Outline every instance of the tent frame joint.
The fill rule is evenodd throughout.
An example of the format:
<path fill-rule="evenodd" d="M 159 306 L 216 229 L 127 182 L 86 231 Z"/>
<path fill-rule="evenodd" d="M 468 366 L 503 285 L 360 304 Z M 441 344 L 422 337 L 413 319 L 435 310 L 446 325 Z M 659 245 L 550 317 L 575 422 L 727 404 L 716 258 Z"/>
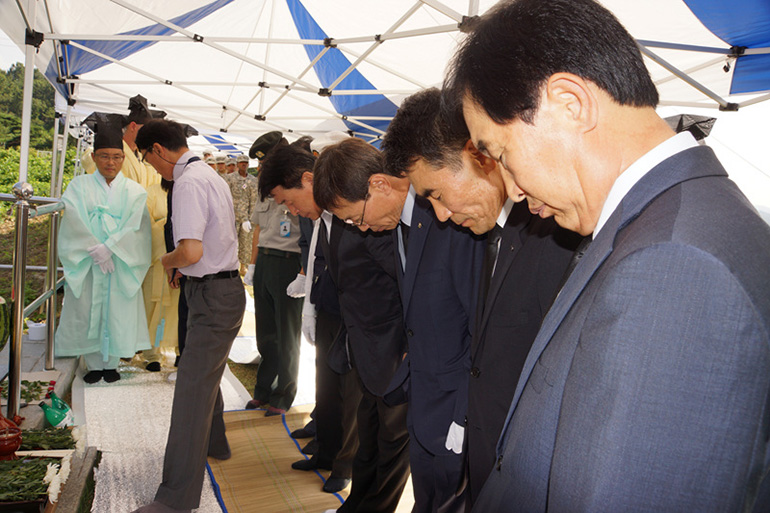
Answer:
<path fill-rule="evenodd" d="M 198 34 L 194 34 L 193 37 L 193 41 L 196 42 L 203 42 L 204 38 L 204 37 Z"/>
<path fill-rule="evenodd" d="M 749 49 L 745 46 L 733 46 L 730 48 L 730 52 L 728 56 L 731 57 L 737 58 L 744 55 L 746 50 Z"/>
<path fill-rule="evenodd" d="M 33 46 L 39 50 L 40 46 L 44 40 L 44 33 L 27 29 L 25 32 L 25 45 L 29 46 Z"/>
<path fill-rule="evenodd" d="M 317 94 L 322 97 L 330 97 L 332 94 L 331 90 L 328 88 L 320 88 Z"/>
<path fill-rule="evenodd" d="M 726 112 L 735 112 L 739 110 L 740 104 L 731 102 L 729 102 L 724 105 L 720 105 L 719 107 L 719 111 Z"/>
<path fill-rule="evenodd" d="M 267 118 L 263 115 L 259 115 L 259 114 L 254 116 L 254 119 L 258 121 L 265 121 L 266 119 Z"/>
<path fill-rule="evenodd" d="M 328 37 L 326 37 L 323 41 L 324 46 L 328 48 L 337 48 L 337 44 L 334 42 L 334 38 Z"/>
<path fill-rule="evenodd" d="M 481 20 L 481 18 L 478 14 L 473 16 L 463 16 L 461 22 L 457 26 L 461 33 L 471 33 Z"/>

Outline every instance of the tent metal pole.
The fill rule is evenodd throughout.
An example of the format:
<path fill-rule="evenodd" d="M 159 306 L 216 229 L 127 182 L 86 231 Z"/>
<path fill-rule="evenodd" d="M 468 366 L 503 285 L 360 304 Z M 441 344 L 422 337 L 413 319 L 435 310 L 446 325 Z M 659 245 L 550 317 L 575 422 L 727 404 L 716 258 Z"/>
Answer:
<path fill-rule="evenodd" d="M 475 16 L 479 14 L 479 1 L 477 0 L 469 0 L 468 16 Z"/>
<path fill-rule="evenodd" d="M 722 107 L 726 107 L 729 103 L 717 94 L 698 82 L 694 80 L 683 72 L 660 57 L 644 46 L 642 45 L 638 45 L 642 53 L 649 58 L 669 71 L 694 88 L 715 101 Z"/>
<path fill-rule="evenodd" d="M 302 98 L 298 97 L 294 95 L 289 95 L 294 99 L 301 102 L 320 110 L 324 111 L 341 119 L 349 121 L 355 124 L 383 135 L 386 133 L 381 130 L 356 120 L 355 118 L 342 115 L 333 110 L 324 108 L 318 105 L 312 103 Z"/>
<path fill-rule="evenodd" d="M 429 6 L 459 23 L 462 21 L 463 15 L 440 2 L 436 0 L 421 0 L 422 3 Z"/>
<path fill-rule="evenodd" d="M 226 54 L 277 75 L 289 81 L 296 79 L 279 70 L 266 65 L 220 45 L 216 43 L 208 42 L 205 38 L 174 24 L 162 19 L 134 6 L 123 0 L 110 0 L 113 2 L 135 13 L 145 17 L 155 22 L 182 34 L 187 36 L 192 40 L 200 39 L 199 42 Z M 299 82 L 303 85 L 312 89 L 314 85 L 304 82 Z"/>
<path fill-rule="evenodd" d="M 363 43 L 367 42 L 376 41 L 378 36 L 380 40 L 386 40 L 407 38 L 411 37 L 452 32 L 459 32 L 458 24 L 448 24 L 439 26 L 427 28 L 410 30 L 401 32 L 396 32 L 386 35 L 357 37 L 334 39 L 335 44 Z"/>
<path fill-rule="evenodd" d="M 61 197 L 63 184 L 63 177 L 66 160 L 66 153 L 69 134 L 69 127 L 71 116 L 72 106 L 68 104 L 65 117 L 64 127 L 64 131 L 62 139 L 62 144 L 60 152 L 60 159 L 56 181 L 56 187 L 53 195 L 51 196 L 57 198 Z"/>
<path fill-rule="evenodd" d="M 56 170 L 58 162 L 58 150 L 60 118 L 57 112 L 54 120 L 53 141 L 52 147 L 51 170 L 51 175 L 49 195 L 54 198 L 55 186 L 55 182 Z"/>
<path fill-rule="evenodd" d="M 367 59 L 367 63 L 383 70 L 393 75 L 417 86 L 421 89 L 429 88 L 429 86 L 403 74 L 379 62 L 375 59 Z M 347 47 L 338 45 L 338 49 L 343 52 L 351 55 L 355 57 L 360 57 L 360 53 L 352 50 Z"/>
<path fill-rule="evenodd" d="M 684 73 L 691 75 L 696 72 L 709 67 L 716 65 L 722 65 L 725 61 L 725 57 L 721 56 L 703 63 L 699 65 L 684 70 Z M 678 79 L 679 76 L 671 75 L 654 82 L 656 86 L 664 84 Z"/>
<path fill-rule="evenodd" d="M 109 41 L 132 42 L 158 42 L 181 43 L 195 43 L 190 37 L 183 35 L 133 35 L 129 34 L 121 35 L 95 34 L 64 34 L 51 32 L 44 34 L 46 40 L 59 41 L 68 41 L 73 39 L 81 41 Z M 325 41 L 314 39 L 259 38 L 247 37 L 207 36 L 206 40 L 211 42 L 220 43 L 243 43 L 266 44 L 305 45 L 310 45 L 323 46 Z"/>
<path fill-rule="evenodd" d="M 373 44 L 354 62 L 331 84 L 327 87 L 329 91 L 333 91 L 337 85 L 343 81 L 358 65 L 382 43 L 383 39 L 393 32 L 406 21 L 423 5 L 418 1 L 387 30 L 385 32 L 382 36 L 377 38 L 374 44 Z"/>
<path fill-rule="evenodd" d="M 770 94 L 765 94 L 750 100 L 746 100 L 746 101 L 739 103 L 740 107 L 743 107 L 751 105 L 762 102 L 763 101 L 770 100 Z"/>
<path fill-rule="evenodd" d="M 31 117 L 32 98 L 34 75 L 34 59 L 36 48 L 33 42 L 33 33 L 28 30 L 25 51 L 25 68 L 22 109 L 21 139 L 20 148 L 19 181 L 25 183 L 27 179 L 30 139 Z M 33 1 L 32 18 L 34 24 L 36 3 Z"/>
<path fill-rule="evenodd" d="M 309 64 L 301 73 L 298 78 L 302 78 L 306 73 L 313 69 L 314 65 L 326 54 L 331 47 L 325 47 Z M 267 109 L 263 111 L 263 115 L 265 115 L 271 111 L 288 93 L 290 89 L 286 88 L 279 96 Z M 317 94 L 317 90 L 315 93 Z"/>
<path fill-rule="evenodd" d="M 714 53 L 726 55 L 730 54 L 730 49 L 728 48 L 709 47 L 705 46 L 691 45 L 676 43 L 672 43 L 648 40 L 637 39 L 637 44 L 647 47 L 666 49 L 681 50 L 702 53 Z"/>

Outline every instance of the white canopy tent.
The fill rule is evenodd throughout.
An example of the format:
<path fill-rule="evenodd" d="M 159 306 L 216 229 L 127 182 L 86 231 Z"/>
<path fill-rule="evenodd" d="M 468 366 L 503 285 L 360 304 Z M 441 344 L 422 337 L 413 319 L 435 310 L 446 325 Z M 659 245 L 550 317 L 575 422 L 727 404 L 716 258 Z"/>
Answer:
<path fill-rule="evenodd" d="M 43 70 L 61 94 L 56 108 L 71 115 L 70 126 L 94 110 L 127 113 L 128 98 L 141 93 L 153 107 L 167 112 L 169 117 L 194 126 L 204 135 L 219 134 L 243 152 L 260 133 L 280 129 L 290 138 L 333 130 L 346 130 L 376 144 L 403 98 L 420 89 L 441 84 L 447 64 L 473 17 L 486 11 L 495 2 L 483 0 L 205 0 L 0 0 L 0 27 Z M 603 0 L 637 39 L 661 94 L 661 111 L 664 115 L 708 109 L 711 116 L 723 109 L 723 116 L 743 118 L 752 109 L 766 110 L 770 87 L 736 95 L 736 70 L 744 60 L 770 57 L 770 44 L 755 44 L 747 50 L 721 40 L 692 13 L 713 10 L 713 0 L 649 0 L 642 2 Z M 766 153 L 741 164 L 752 177 L 747 191 L 754 201 L 770 210 L 770 159 Z M 728 14 L 712 13 L 710 23 L 743 11 L 762 31 L 770 21 L 770 8 L 760 0 L 746 0 L 726 6 Z M 746 126 L 738 142 L 756 140 L 752 147 L 768 146 L 758 139 L 765 130 Z M 24 43 L 28 26 L 43 39 L 37 48 Z M 743 157 L 748 153 L 728 141 L 724 145 Z M 723 120 L 718 121 L 710 140 L 718 137 Z"/>

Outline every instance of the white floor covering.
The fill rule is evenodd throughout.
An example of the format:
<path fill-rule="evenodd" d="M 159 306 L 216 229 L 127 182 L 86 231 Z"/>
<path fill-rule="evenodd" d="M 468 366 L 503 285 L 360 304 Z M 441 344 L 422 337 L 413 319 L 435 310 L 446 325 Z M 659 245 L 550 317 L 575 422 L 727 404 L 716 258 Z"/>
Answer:
<path fill-rule="evenodd" d="M 109 385 L 102 381 L 94 385 L 87 385 L 82 381 L 83 369 L 79 370 L 73 384 L 72 392 L 76 423 L 86 425 L 88 445 L 96 447 L 102 452 L 101 462 L 95 472 L 96 488 L 92 511 L 99 513 L 127 513 L 152 501 L 161 479 L 163 459 L 169 424 L 174 385 L 166 380 L 173 369 L 173 359 L 166 359 L 161 372 L 151 373 L 137 365 L 139 361 L 136 357 L 132 363 L 120 367 L 122 379 Z M 298 390 L 294 405 L 314 403 L 314 348 L 303 339 L 301 347 Z M 240 410 L 252 396 L 227 369 L 222 381 L 225 410 Z M 239 359 L 256 351 L 256 344 L 253 329 L 253 303 L 249 294 L 244 328 L 234 344 L 232 354 Z M 205 477 L 200 507 L 195 511 L 202 513 L 218 513 L 222 511 L 217 501 L 208 474 Z"/>

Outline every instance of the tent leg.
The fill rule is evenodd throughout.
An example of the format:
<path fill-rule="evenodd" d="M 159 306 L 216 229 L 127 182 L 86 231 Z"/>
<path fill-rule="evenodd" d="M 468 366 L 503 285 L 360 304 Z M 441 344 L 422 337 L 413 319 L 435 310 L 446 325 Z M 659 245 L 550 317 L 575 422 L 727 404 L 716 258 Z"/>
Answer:
<path fill-rule="evenodd" d="M 55 188 L 52 192 L 52 197 L 58 198 L 62 195 L 63 175 L 65 167 L 67 146 L 69 133 L 69 127 L 72 109 L 72 105 L 68 105 L 64 120 L 62 145 L 60 149 L 60 157 L 58 169 L 58 173 L 56 176 Z M 52 174 L 52 180 L 54 178 Z"/>

